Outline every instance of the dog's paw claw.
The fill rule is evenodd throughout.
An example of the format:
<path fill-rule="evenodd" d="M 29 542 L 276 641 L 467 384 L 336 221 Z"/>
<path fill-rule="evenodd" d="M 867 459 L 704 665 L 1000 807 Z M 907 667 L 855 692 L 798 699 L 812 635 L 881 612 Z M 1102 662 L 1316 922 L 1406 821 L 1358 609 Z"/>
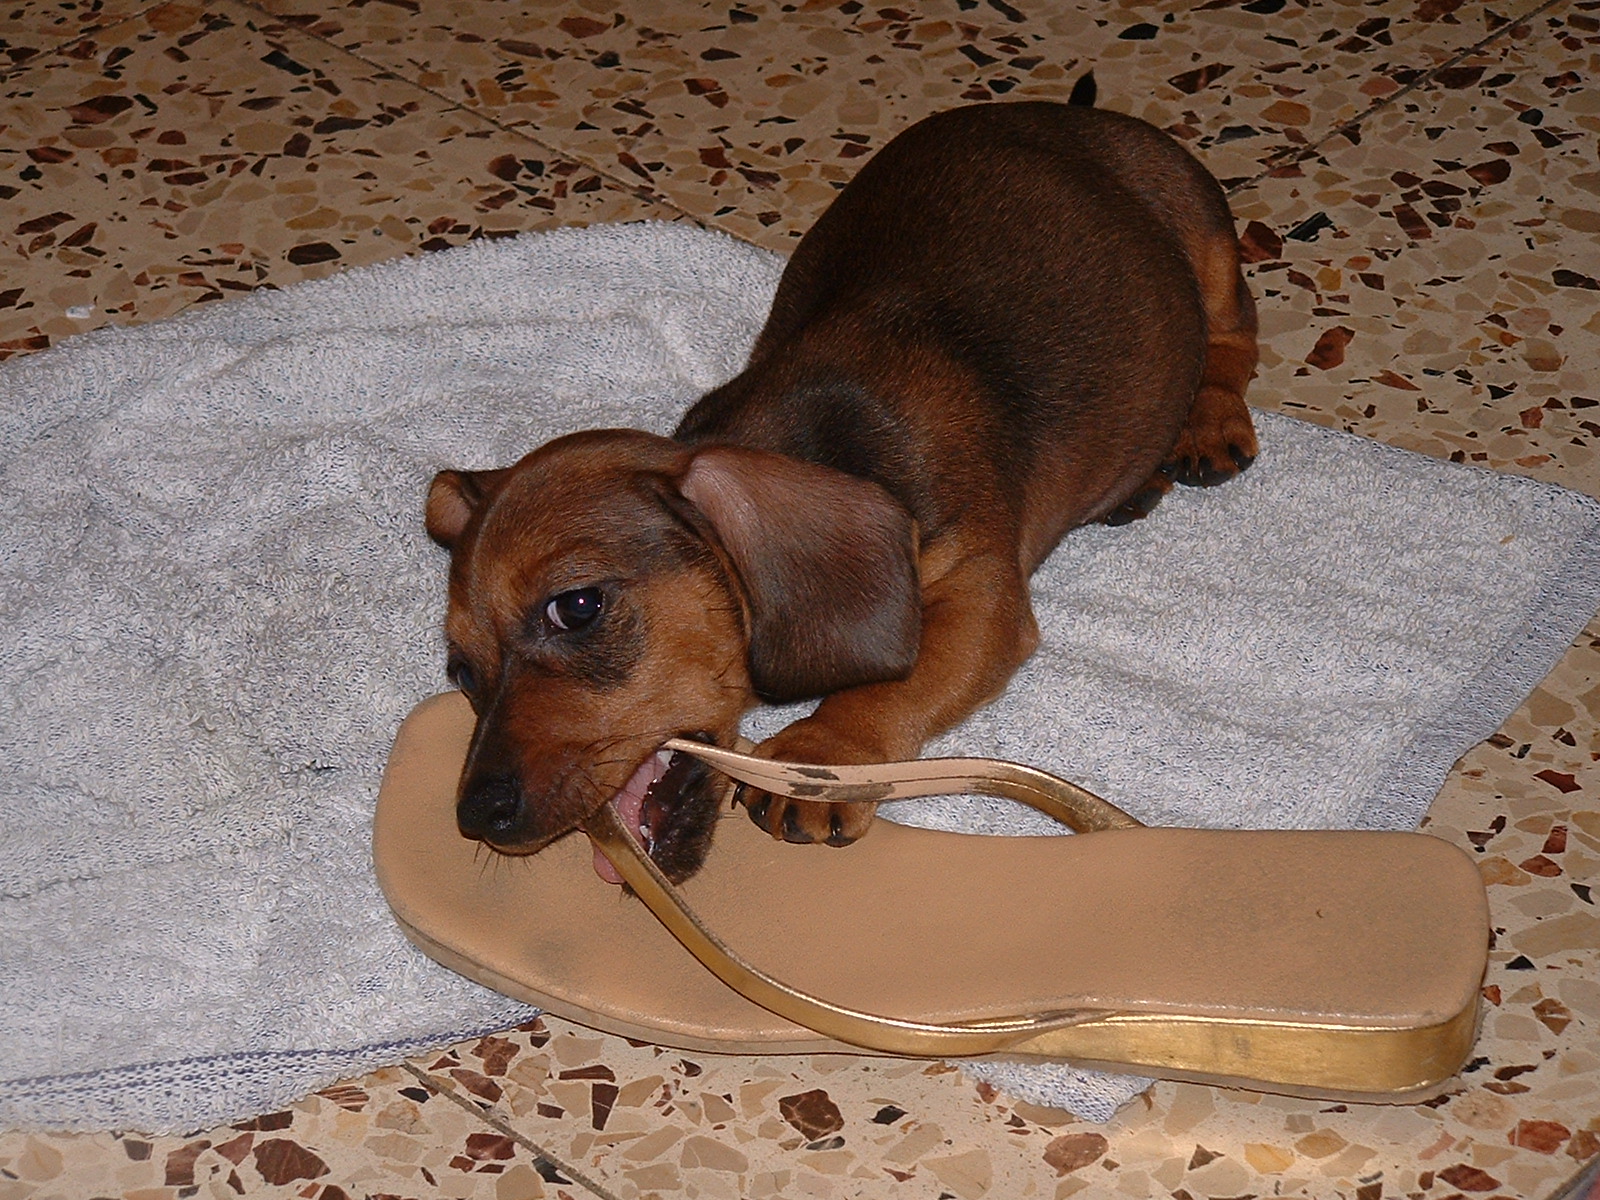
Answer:
<path fill-rule="evenodd" d="M 810 832 L 802 828 L 800 814 L 796 806 L 790 805 L 784 811 L 782 822 L 782 836 L 784 841 L 794 844 L 811 844 L 816 840 Z"/>
<path fill-rule="evenodd" d="M 1248 454 L 1234 444 L 1227 447 L 1227 461 L 1207 455 L 1183 458 L 1171 465 L 1171 477 L 1179 484 L 1194 487 L 1211 487 L 1228 481 L 1245 469 L 1254 461 L 1254 455 Z"/>
<path fill-rule="evenodd" d="M 746 806 L 747 812 L 752 822 L 765 831 L 770 832 L 766 820 L 773 798 L 770 794 L 762 793 L 760 798 L 752 803 L 747 801 Z"/>
<path fill-rule="evenodd" d="M 1146 517 L 1154 510 L 1171 486 L 1164 469 L 1152 481 L 1117 508 L 1102 518 L 1102 523 L 1109 526 L 1121 526 Z"/>

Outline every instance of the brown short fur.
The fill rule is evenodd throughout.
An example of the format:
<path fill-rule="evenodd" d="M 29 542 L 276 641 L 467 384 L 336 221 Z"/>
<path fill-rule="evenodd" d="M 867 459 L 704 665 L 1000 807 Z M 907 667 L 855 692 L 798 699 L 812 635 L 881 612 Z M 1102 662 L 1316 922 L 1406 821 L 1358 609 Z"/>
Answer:
<path fill-rule="evenodd" d="M 480 716 L 458 803 L 463 831 L 509 851 L 528 851 L 577 826 L 671 735 L 690 734 L 728 743 L 753 701 L 825 696 L 817 711 L 762 744 L 760 754 L 802 761 L 865 762 L 914 756 L 928 739 L 995 697 L 1038 641 L 1026 579 L 1068 530 L 1091 521 L 1125 521 L 1145 514 L 1173 482 L 1215 484 L 1248 465 L 1258 449 L 1243 394 L 1256 362 L 1254 307 L 1241 275 L 1232 220 L 1218 185 L 1178 144 L 1142 121 L 1092 108 L 1035 102 L 973 106 L 936 115 L 903 132 L 871 160 L 795 249 L 745 371 L 696 402 L 670 440 L 634 431 L 586 431 L 553 441 L 502 472 L 441 472 L 428 496 L 428 531 L 453 552 L 447 629 L 454 672 Z M 713 823 L 715 790 L 701 772 L 675 773 L 652 854 L 679 879 L 703 861 Z M 746 795 L 750 815 L 777 837 L 844 844 L 866 832 L 871 809 Z"/>

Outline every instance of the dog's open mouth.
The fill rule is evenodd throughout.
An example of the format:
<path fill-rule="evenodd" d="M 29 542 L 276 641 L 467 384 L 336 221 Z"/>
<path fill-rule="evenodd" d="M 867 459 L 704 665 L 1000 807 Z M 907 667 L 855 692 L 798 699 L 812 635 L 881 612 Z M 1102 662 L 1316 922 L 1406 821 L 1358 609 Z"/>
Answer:
<path fill-rule="evenodd" d="M 698 868 L 707 850 L 716 807 L 708 768 L 690 755 L 659 749 L 642 763 L 611 801 L 619 817 L 663 871 L 677 882 Z M 594 848 L 594 869 L 603 880 L 618 885 L 624 882 L 619 872 L 596 844 Z M 709 741 L 703 735 L 686 735 Z"/>

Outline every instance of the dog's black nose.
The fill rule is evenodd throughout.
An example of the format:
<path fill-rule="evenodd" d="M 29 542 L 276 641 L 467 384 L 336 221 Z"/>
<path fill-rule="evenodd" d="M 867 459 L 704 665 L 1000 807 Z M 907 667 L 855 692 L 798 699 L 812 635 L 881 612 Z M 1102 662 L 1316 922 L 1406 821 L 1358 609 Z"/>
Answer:
<path fill-rule="evenodd" d="M 458 829 L 466 838 L 494 843 L 516 842 L 523 815 L 523 805 L 520 787 L 516 778 L 510 775 L 493 775 L 471 781 L 463 791 L 457 806 Z"/>

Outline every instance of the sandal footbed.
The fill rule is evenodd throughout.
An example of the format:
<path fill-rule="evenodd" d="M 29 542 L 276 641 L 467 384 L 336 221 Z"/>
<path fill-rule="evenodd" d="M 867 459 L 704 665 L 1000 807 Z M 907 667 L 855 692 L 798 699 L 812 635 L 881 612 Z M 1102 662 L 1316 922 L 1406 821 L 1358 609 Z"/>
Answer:
<path fill-rule="evenodd" d="M 1350 831 L 1233 831 L 1139 828 L 1063 837 L 990 838 L 926 831 L 881 821 L 849 849 L 795 846 L 766 837 L 740 812 L 725 815 L 707 866 L 681 889 L 690 905 L 734 948 L 774 976 L 852 1008 L 927 1021 L 949 1021 L 1086 1007 L 1120 1014 L 1122 1035 L 1079 1038 L 1077 1058 L 1102 1057 L 1167 1074 L 1197 1076 L 1164 1055 L 1153 1032 L 1141 1061 L 1137 1025 L 1169 1026 L 1220 1044 L 1247 1028 L 1297 1030 L 1296 1057 L 1334 1037 L 1358 1060 L 1350 1080 L 1321 1090 L 1405 1091 L 1447 1078 L 1469 1047 L 1488 942 L 1484 887 L 1472 861 L 1459 848 L 1423 834 Z M 673 939 L 639 901 L 597 878 L 588 839 L 571 835 L 533 856 L 508 859 L 462 838 L 455 828 L 454 793 L 474 721 L 469 705 L 449 693 L 424 702 L 402 726 L 380 792 L 373 834 L 379 881 L 406 934 L 431 956 L 469 977 L 582 1024 L 631 1038 L 702 1051 L 763 1054 L 857 1051 L 776 1016 L 723 985 Z M 1397 1054 L 1416 1061 L 1363 1074 L 1361 1060 Z M 1233 1061 L 1221 1076 L 1252 1078 Z"/>

